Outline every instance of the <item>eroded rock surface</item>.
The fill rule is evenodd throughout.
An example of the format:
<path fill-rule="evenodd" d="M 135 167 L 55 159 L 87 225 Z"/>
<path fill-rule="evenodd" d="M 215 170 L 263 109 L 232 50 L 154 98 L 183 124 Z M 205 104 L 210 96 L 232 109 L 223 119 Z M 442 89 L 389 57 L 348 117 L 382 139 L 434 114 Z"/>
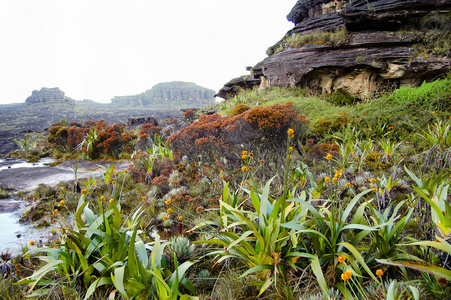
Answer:
<path fill-rule="evenodd" d="M 451 4 L 451 0 L 363 0 L 299 0 L 288 15 L 287 19 L 295 24 L 294 28 L 287 33 L 283 39 L 268 49 L 268 57 L 252 68 L 253 81 L 244 81 L 237 78 L 228 83 L 219 91 L 218 96 L 226 99 L 235 95 L 239 88 L 254 88 L 260 86 L 264 79 L 265 84 L 286 87 L 294 85 L 304 87 L 316 92 L 327 93 L 342 90 L 363 98 L 369 97 L 379 91 L 384 91 L 406 85 L 416 86 L 425 81 L 433 80 L 450 70 Z"/>

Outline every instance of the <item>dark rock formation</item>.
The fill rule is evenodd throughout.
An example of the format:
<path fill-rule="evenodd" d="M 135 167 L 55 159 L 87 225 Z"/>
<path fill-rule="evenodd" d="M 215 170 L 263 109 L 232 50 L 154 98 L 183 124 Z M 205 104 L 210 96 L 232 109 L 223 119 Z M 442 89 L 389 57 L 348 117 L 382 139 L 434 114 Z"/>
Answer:
<path fill-rule="evenodd" d="M 137 95 L 125 96 L 117 96 L 112 99 L 112 104 L 116 106 L 131 106 L 135 107 L 150 106 L 176 106 L 201 107 L 214 104 L 214 97 L 215 91 L 201 87 L 193 83 L 176 81 L 174 82 L 160 83 L 143 93 Z"/>
<path fill-rule="evenodd" d="M 416 86 L 425 81 L 433 80 L 450 70 L 451 56 L 449 45 L 451 41 L 451 0 L 299 0 L 286 18 L 296 24 L 283 39 L 268 49 L 268 57 L 252 68 L 252 74 L 255 79 L 251 85 L 238 78 L 228 83 L 219 91 L 218 96 L 225 98 L 233 96 L 239 87 L 252 88 L 258 86 L 262 77 L 269 85 L 282 86 L 302 86 L 318 92 L 329 93 L 340 89 L 364 98 L 370 96 L 379 91 L 406 85 Z"/>
<path fill-rule="evenodd" d="M 154 117 L 150 117 L 144 118 L 146 117 L 142 117 L 140 118 L 129 118 L 127 121 L 127 126 L 129 127 L 141 125 L 146 124 L 150 124 L 154 126 L 158 126 L 158 122 Z"/>
<path fill-rule="evenodd" d="M 33 91 L 31 96 L 26 99 L 26 103 L 53 103 L 64 102 L 65 100 L 65 93 L 62 91 L 57 87 L 53 88 L 43 88 L 40 90 L 35 90 Z"/>
<path fill-rule="evenodd" d="M 214 96 L 216 97 L 220 97 L 226 99 L 233 96 L 234 95 L 241 89 L 251 89 L 255 87 L 260 85 L 260 79 L 257 79 L 252 76 L 248 75 L 246 75 L 236 78 L 235 78 L 226 83 L 222 89 Z"/>

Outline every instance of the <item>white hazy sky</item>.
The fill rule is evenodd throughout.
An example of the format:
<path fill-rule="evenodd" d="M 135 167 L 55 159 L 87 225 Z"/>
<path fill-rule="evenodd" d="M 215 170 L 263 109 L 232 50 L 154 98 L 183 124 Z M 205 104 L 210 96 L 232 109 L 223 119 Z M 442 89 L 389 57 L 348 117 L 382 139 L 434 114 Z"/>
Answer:
<path fill-rule="evenodd" d="M 188 81 L 218 91 L 228 80 L 248 73 L 244 67 L 254 65 L 266 57 L 266 49 L 282 38 L 294 25 L 286 20 L 286 16 L 297 1 L 295 0 L 96 0 L 0 0 L 0 103 L 13 103 L 24 102 L 31 92 L 42 87 L 58 87 L 70 97 L 78 100 L 89 99 L 100 102 L 109 102 L 113 96 L 139 94 L 160 82 L 175 81 Z"/>

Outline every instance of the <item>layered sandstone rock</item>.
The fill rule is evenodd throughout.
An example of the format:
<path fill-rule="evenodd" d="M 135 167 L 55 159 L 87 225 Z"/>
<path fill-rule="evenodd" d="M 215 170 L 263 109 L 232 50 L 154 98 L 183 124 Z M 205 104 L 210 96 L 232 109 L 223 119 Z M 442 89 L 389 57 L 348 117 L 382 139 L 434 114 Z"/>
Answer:
<path fill-rule="evenodd" d="M 266 85 L 284 86 L 301 86 L 320 93 L 330 93 L 341 89 L 364 99 L 378 92 L 406 85 L 416 86 L 425 81 L 433 80 L 450 70 L 451 16 L 451 0 L 333 0 L 299 0 L 286 18 L 296 24 L 283 39 L 268 49 L 268 57 L 252 68 L 253 81 L 247 82 L 235 78 L 233 87 L 230 81 L 217 95 L 226 98 L 234 95 L 239 88 L 258 87 L 263 79 Z"/>

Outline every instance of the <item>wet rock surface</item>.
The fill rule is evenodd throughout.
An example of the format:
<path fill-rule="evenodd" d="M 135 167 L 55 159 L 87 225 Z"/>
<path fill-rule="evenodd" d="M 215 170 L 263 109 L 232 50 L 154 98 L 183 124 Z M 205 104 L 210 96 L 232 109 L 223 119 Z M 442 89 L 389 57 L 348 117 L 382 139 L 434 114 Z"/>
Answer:
<path fill-rule="evenodd" d="M 43 166 L 35 167 L 29 167 L 5 169 L 0 171 L 0 186 L 10 188 L 17 192 L 28 192 L 33 190 L 39 186 L 39 184 L 45 184 L 53 187 L 61 182 L 74 180 L 74 173 L 71 168 L 75 167 L 76 161 L 66 161 L 56 167 L 47 167 Z M 77 176 L 79 179 L 88 178 L 95 176 L 99 176 L 104 173 L 104 169 L 98 166 L 100 165 L 107 166 L 112 163 L 108 161 L 79 161 Z M 116 167 L 115 171 L 119 172 L 122 171 L 130 166 L 130 161 L 118 161 L 113 163 Z"/>

